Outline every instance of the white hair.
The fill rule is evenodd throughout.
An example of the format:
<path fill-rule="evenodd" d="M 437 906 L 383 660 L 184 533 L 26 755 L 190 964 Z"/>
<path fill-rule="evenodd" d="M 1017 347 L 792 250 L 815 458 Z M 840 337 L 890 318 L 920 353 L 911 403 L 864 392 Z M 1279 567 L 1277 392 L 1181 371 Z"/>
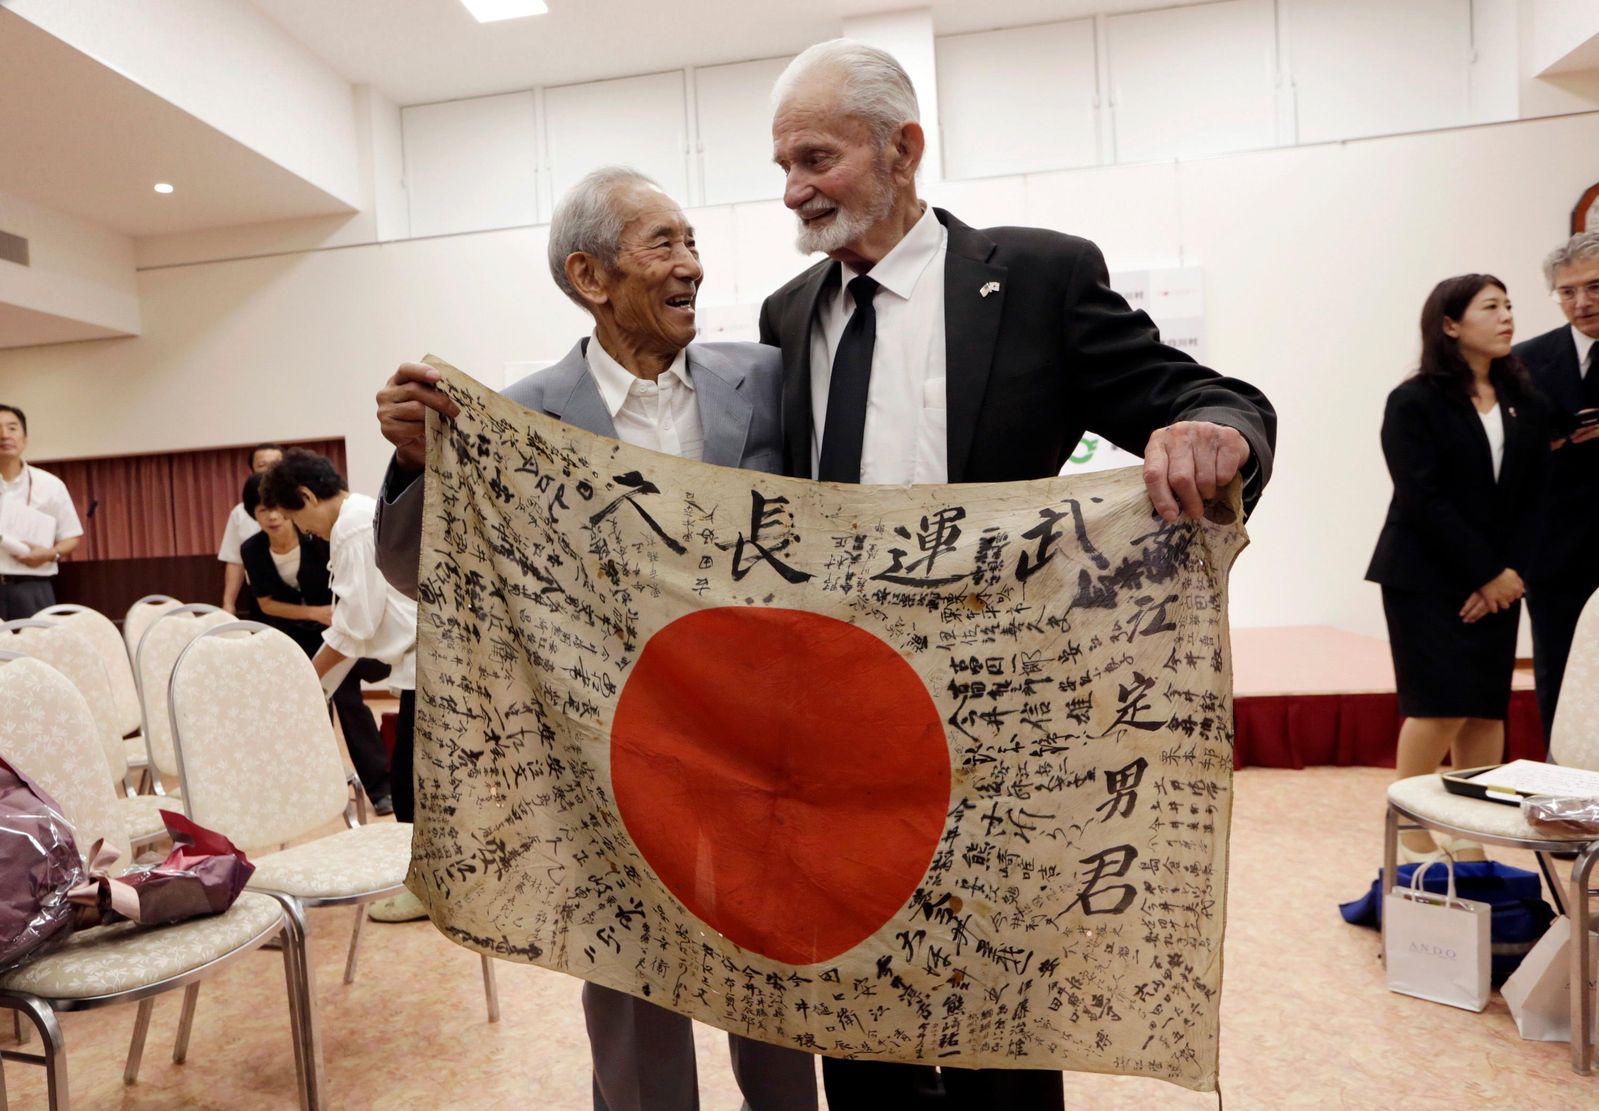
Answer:
<path fill-rule="evenodd" d="M 1543 270 L 1547 285 L 1552 291 L 1555 285 L 1555 276 L 1558 269 L 1599 256 L 1599 231 L 1589 231 L 1574 235 L 1565 243 L 1551 252 L 1543 261 Z"/>
<path fill-rule="evenodd" d="M 660 190 L 657 183 L 639 171 L 623 166 L 611 166 L 591 171 L 565 193 L 557 205 L 550 224 L 548 251 L 548 263 L 552 278 L 565 295 L 585 310 L 591 308 L 566 275 L 565 261 L 572 253 L 583 253 L 593 257 L 608 270 L 615 268 L 619 255 L 619 242 L 626 225 L 616 202 L 618 194 L 628 186 L 641 185 Z"/>
<path fill-rule="evenodd" d="M 879 150 L 887 144 L 897 129 L 907 122 L 919 122 L 919 109 L 915 91 L 909 77 L 893 56 L 882 50 L 854 40 L 838 38 L 813 45 L 796 57 L 775 82 L 772 93 L 772 109 L 779 110 L 797 84 L 807 77 L 829 71 L 838 74 L 839 107 L 842 112 L 867 124 Z"/>

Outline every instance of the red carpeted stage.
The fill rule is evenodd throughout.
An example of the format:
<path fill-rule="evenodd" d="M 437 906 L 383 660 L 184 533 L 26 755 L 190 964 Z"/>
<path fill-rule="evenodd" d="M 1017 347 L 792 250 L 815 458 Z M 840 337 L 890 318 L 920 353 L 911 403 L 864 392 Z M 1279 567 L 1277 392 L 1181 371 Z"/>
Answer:
<path fill-rule="evenodd" d="M 1355 765 L 1393 767 L 1400 719 L 1388 643 L 1327 626 L 1242 629 L 1232 630 L 1236 726 L 1235 767 L 1301 768 L 1310 765 Z M 1545 752 L 1530 672 L 1518 670 L 1512 680 L 1506 759 L 1544 759 Z"/>

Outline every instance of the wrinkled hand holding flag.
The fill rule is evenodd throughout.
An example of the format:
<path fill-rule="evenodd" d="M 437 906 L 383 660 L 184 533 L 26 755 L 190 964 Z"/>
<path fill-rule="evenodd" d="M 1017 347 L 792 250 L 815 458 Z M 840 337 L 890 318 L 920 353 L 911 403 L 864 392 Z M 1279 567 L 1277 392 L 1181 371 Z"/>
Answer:
<path fill-rule="evenodd" d="M 1233 733 L 1226 574 L 1245 542 L 1235 488 L 1201 521 L 1168 525 L 1153 515 L 1138 470 L 1011 484 L 911 487 L 834 486 L 690 462 L 594 436 L 518 406 L 432 359 L 462 414 L 451 422 L 430 414 L 420 593 L 416 832 L 410 881 L 445 934 L 468 947 L 570 973 L 742 1034 L 830 1055 L 976 1067 L 1032 1067 L 1146 1075 L 1209 1091 L 1216 1079 Z"/>

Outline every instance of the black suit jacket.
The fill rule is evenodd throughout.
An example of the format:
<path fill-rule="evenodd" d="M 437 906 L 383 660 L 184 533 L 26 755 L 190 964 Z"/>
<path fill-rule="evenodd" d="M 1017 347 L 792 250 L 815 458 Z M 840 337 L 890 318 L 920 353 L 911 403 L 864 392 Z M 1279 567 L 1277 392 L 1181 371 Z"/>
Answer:
<path fill-rule="evenodd" d="M 257 599 L 269 598 L 286 604 L 312 606 L 331 605 L 333 600 L 329 578 L 329 546 L 327 541 L 309 534 L 300 534 L 300 566 L 298 574 L 298 588 L 289 586 L 280 576 L 270 550 L 270 537 L 264 531 L 245 540 L 241 546 L 241 562 Z M 323 626 L 318 622 L 279 618 L 261 613 L 260 621 L 286 633 L 312 655 L 321 647 Z"/>
<path fill-rule="evenodd" d="M 1536 502 L 1548 456 L 1548 409 L 1537 395 L 1520 396 L 1511 385 L 1496 383 L 1505 427 L 1505 447 L 1499 478 L 1495 480 L 1487 435 L 1473 403 L 1417 376 L 1396 387 L 1388 397 L 1381 434 L 1383 450 L 1394 485 L 1393 498 L 1365 578 L 1393 588 L 1458 596 L 1461 602 L 1508 567 L 1525 576 L 1535 544 Z"/>
<path fill-rule="evenodd" d="M 1580 444 L 1567 443 L 1551 453 L 1545 477 L 1537 526 L 1539 544 L 1530 573 L 1531 581 L 1590 587 L 1599 581 L 1599 440 Z M 1515 345 L 1514 352 L 1526 365 L 1535 385 L 1551 407 L 1551 422 L 1557 435 L 1569 427 L 1575 412 L 1587 407 L 1575 343 L 1567 325 Z"/>
<path fill-rule="evenodd" d="M 1154 324 L 1109 287 L 1106 265 L 1098 248 L 1087 240 L 1041 229 L 1010 227 L 975 230 L 939 208 L 934 211 L 948 231 L 945 277 L 947 447 L 949 482 L 1030 480 L 1057 474 L 1087 428 L 1140 455 L 1154 430 L 1179 420 L 1207 420 L 1239 429 L 1250 445 L 1252 457 L 1246 472 L 1245 506 L 1251 508 L 1270 473 L 1276 422 L 1274 409 L 1258 389 L 1199 366 L 1188 355 L 1161 343 Z M 761 341 L 782 348 L 784 368 L 783 405 L 786 473 L 809 477 L 812 415 L 810 385 L 812 323 L 825 290 L 838 288 L 840 264 L 829 259 L 812 267 L 767 298 L 760 313 Z M 998 287 L 985 297 L 980 291 L 993 282 Z"/>

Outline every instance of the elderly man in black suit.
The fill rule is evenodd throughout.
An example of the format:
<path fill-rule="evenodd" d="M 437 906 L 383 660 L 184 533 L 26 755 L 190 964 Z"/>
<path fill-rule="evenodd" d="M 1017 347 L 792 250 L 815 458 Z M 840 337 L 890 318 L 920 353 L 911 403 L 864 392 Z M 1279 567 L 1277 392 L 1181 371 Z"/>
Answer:
<path fill-rule="evenodd" d="M 844 39 L 815 45 L 795 59 L 774 87 L 774 159 L 787 177 L 785 203 L 799 218 L 798 247 L 830 256 L 767 298 L 760 315 L 761 339 L 782 349 L 785 466 L 791 474 L 841 482 L 928 483 L 1024 480 L 1057 474 L 1086 428 L 1145 456 L 1145 479 L 1153 506 L 1166 521 L 1203 513 L 1203 501 L 1242 472 L 1247 507 L 1252 507 L 1270 474 L 1276 414 L 1258 389 L 1207 370 L 1161 341 L 1151 321 L 1111 289 L 1101 252 L 1088 240 L 1041 229 L 1012 227 L 977 230 L 918 199 L 915 176 L 925 147 L 914 90 L 902 67 L 887 53 Z M 829 1106 L 835 1110 L 951 1106 L 1045 1110 L 1063 1105 L 1059 1073 L 1034 1070 L 959 1070 L 826 1059 L 823 1067 Z"/>
<path fill-rule="evenodd" d="M 1576 623 L 1585 603 L 1599 585 L 1599 441 L 1599 423 L 1585 423 L 1599 417 L 1599 375 L 1595 342 L 1599 337 L 1599 232 L 1584 232 L 1551 252 L 1544 262 L 1545 279 L 1569 324 L 1522 342 L 1512 349 L 1527 367 L 1536 386 L 1550 403 L 1555 442 L 1547 470 L 1536 555 L 1527 577 L 1527 600 L 1533 635 L 1537 699 L 1547 742 Z"/>

